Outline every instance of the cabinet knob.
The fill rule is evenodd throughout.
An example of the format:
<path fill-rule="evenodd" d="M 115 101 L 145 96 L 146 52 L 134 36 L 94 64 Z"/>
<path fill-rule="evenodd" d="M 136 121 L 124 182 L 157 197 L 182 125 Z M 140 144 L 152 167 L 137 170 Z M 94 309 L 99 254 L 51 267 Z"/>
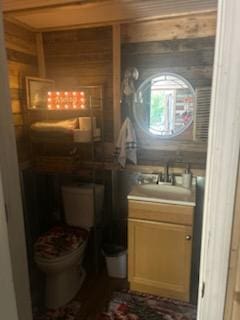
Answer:
<path fill-rule="evenodd" d="M 188 235 L 184 238 L 187 240 L 191 240 L 193 238 L 189 235 Z"/>

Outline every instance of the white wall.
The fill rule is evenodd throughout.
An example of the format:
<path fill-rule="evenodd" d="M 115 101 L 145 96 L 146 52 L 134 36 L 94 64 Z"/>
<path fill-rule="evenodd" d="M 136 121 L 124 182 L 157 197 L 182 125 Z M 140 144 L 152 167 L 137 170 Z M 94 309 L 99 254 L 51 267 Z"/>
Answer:
<path fill-rule="evenodd" d="M 7 228 L 5 211 L 2 184 L 1 171 L 0 173 L 0 318 L 7 320 L 18 320 L 15 292 L 14 288 L 10 256 L 8 240 Z"/>
<path fill-rule="evenodd" d="M 218 20 L 215 55 L 213 85 L 210 118 L 210 125 L 208 147 L 207 174 L 206 181 L 203 232 L 201 265 L 200 276 L 200 284 L 198 312 L 198 320 L 223 320 L 229 259 L 230 244 L 235 198 L 236 180 L 238 168 L 240 141 L 240 51 L 240 38 L 239 34 L 240 26 L 240 0 L 219 0 Z M 202 283 L 205 283 L 205 293 L 202 299 L 201 294 Z"/>
<path fill-rule="evenodd" d="M 17 319 L 16 312 L 16 303 L 17 308 L 19 320 L 31 320 L 32 316 L 27 263 L 24 226 L 23 215 L 17 158 L 15 136 L 12 120 L 7 71 L 7 64 L 4 40 L 3 23 L 2 11 L 0 7 L 0 170 L 1 174 L 0 225 L 0 301 L 0 319 L 9 320 L 13 320 Z M 5 215 L 4 211 L 6 207 L 7 211 L 8 219 L 7 227 L 8 233 L 6 227 Z M 15 289 L 16 302 L 15 304 L 14 300 L 13 285 Z M 12 269 L 9 258 L 9 250 L 8 245 L 9 243 Z M 3 316 L 3 309 L 6 314 L 6 316 Z"/>

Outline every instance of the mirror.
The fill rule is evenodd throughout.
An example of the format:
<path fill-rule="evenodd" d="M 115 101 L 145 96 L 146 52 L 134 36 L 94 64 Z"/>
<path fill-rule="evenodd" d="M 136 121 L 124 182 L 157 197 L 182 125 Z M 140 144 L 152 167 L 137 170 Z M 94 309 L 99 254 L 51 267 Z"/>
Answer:
<path fill-rule="evenodd" d="M 183 132 L 192 124 L 195 104 L 195 93 L 190 83 L 185 79 L 177 74 L 167 73 L 160 73 L 153 76 L 144 81 L 137 90 L 136 97 L 133 107 L 133 112 L 136 123 L 141 128 L 148 134 L 162 138 L 168 138 L 176 136 Z"/>

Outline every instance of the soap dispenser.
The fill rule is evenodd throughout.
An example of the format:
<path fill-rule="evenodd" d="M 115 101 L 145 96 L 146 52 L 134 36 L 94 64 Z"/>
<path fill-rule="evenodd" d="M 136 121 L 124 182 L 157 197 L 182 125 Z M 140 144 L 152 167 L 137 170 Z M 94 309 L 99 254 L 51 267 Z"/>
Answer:
<path fill-rule="evenodd" d="M 192 185 L 192 174 L 190 170 L 190 165 L 188 162 L 187 166 L 182 175 L 182 185 L 185 189 L 186 188 L 190 189 Z"/>

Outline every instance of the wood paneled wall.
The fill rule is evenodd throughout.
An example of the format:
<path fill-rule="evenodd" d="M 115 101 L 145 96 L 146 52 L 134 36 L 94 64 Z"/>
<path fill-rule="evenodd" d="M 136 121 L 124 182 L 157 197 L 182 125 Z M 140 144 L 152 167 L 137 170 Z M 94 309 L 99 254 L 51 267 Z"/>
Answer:
<path fill-rule="evenodd" d="M 26 102 L 25 83 L 25 76 L 37 76 L 38 72 L 37 61 L 37 54 L 35 33 L 34 33 L 23 28 L 8 21 L 5 21 L 4 25 L 5 29 L 5 40 L 7 52 L 9 75 L 9 81 L 12 104 L 13 119 L 15 128 L 18 151 L 19 162 L 23 162 L 29 158 L 29 148 L 27 132 Z"/>
<path fill-rule="evenodd" d="M 165 71 L 179 74 L 186 78 L 195 87 L 211 86 L 215 39 L 216 13 L 209 13 L 205 15 L 194 15 L 121 25 L 122 46 L 121 51 L 121 58 L 122 62 L 121 75 L 128 66 L 136 66 L 141 74 L 137 85 L 150 76 L 159 72 Z M 75 90 L 82 85 L 104 85 L 104 129 L 105 140 L 109 146 L 107 158 L 111 161 L 114 148 L 113 141 L 114 121 L 119 120 L 113 117 L 113 55 L 117 53 L 113 51 L 113 35 L 112 26 L 59 31 L 43 32 L 43 45 L 46 69 L 46 77 L 55 80 L 57 90 Z M 147 149 L 139 147 L 138 158 L 140 165 L 164 165 L 166 161 L 183 163 L 190 162 L 193 168 L 204 169 L 206 160 L 206 144 L 193 141 L 192 127 L 182 135 L 174 139 L 162 141 L 160 151 L 158 147 L 159 142 L 153 141 L 151 143 L 138 132 L 139 140 Z M 127 111 L 121 105 L 123 117 L 127 115 Z"/>
<path fill-rule="evenodd" d="M 136 67 L 139 71 L 140 77 L 136 85 L 137 87 L 147 78 L 159 72 L 170 72 L 178 74 L 184 77 L 191 83 L 194 88 L 207 86 L 211 86 L 213 62 L 214 55 L 215 37 L 202 37 L 204 38 L 182 39 L 175 39 L 160 41 L 151 41 L 135 43 L 124 43 L 122 46 L 122 75 L 127 67 Z M 140 149 L 139 154 L 139 158 L 142 163 L 148 164 L 152 163 L 159 164 L 163 163 L 169 160 L 172 162 L 190 162 L 193 166 L 198 168 L 205 167 L 206 155 L 206 145 L 199 143 L 193 141 L 192 129 L 173 139 L 158 141 L 150 140 L 138 129 L 137 134 L 142 145 L 146 147 L 150 150 Z M 123 112 L 123 117 L 131 113 L 127 108 Z M 161 151 L 150 151 L 156 149 L 156 145 L 160 146 Z"/>
<path fill-rule="evenodd" d="M 140 75 L 138 85 L 148 77 L 159 72 L 172 72 L 180 74 L 188 80 L 194 87 L 198 87 L 211 85 L 214 53 L 215 39 L 214 37 L 205 37 L 203 38 L 170 40 L 162 41 L 147 42 L 123 44 L 122 49 L 122 73 L 127 66 L 135 66 L 138 68 Z"/>
<path fill-rule="evenodd" d="M 48 32 L 43 34 L 43 42 L 46 66 L 46 76 L 51 79 L 55 80 L 56 88 L 60 90 L 76 90 L 79 86 L 88 85 L 103 85 L 104 91 L 104 113 L 105 141 L 113 141 L 113 101 L 112 68 L 112 27 L 102 27 L 100 28 L 80 29 L 55 32 Z"/>
<path fill-rule="evenodd" d="M 208 12 L 210 13 L 199 14 L 195 14 L 177 17 L 173 17 L 165 19 L 158 19 L 150 21 L 131 23 L 133 24 L 124 24 L 121 29 L 122 29 L 122 43 L 134 43 L 154 41 L 172 40 L 181 39 L 188 39 L 199 38 L 204 37 L 215 36 L 216 28 L 216 12 Z"/>

